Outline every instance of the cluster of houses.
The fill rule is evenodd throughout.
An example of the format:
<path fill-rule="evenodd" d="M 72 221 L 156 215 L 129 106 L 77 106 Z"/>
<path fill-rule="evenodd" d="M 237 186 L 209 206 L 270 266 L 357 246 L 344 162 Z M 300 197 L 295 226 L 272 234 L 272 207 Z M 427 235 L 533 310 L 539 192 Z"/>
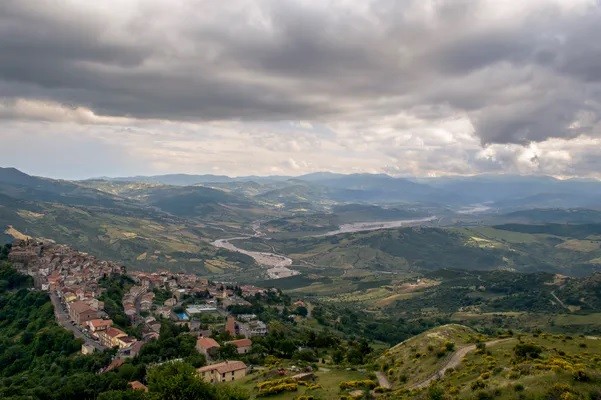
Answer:
<path fill-rule="evenodd" d="M 112 322 L 104 310 L 104 303 L 98 299 L 104 290 L 99 282 L 103 277 L 125 273 L 125 267 L 112 262 L 99 260 L 92 256 L 52 242 L 29 239 L 15 242 L 8 258 L 18 270 L 33 277 L 36 287 L 50 292 L 61 300 L 71 321 L 89 337 L 106 348 L 119 348 L 118 356 L 107 369 L 116 368 L 123 363 L 125 357 L 136 355 L 147 341 L 158 338 L 161 324 L 157 319 L 170 318 L 178 324 L 186 324 L 197 337 L 196 349 L 210 360 L 215 359 L 221 346 L 211 335 L 211 331 L 200 329 L 200 317 L 204 314 L 215 314 L 226 321 L 222 328 L 233 337 L 241 338 L 222 343 L 234 346 L 240 356 L 250 351 L 253 337 L 267 335 L 267 325 L 253 314 L 233 316 L 226 311 L 230 305 L 251 305 L 243 298 L 264 293 L 268 290 L 250 285 L 235 286 L 221 283 L 214 283 L 193 274 L 173 273 L 168 271 L 148 272 L 135 271 L 128 273 L 135 282 L 124 295 L 122 300 L 124 312 L 134 325 L 142 324 L 142 341 L 130 336 Z M 199 375 L 209 382 L 220 382 L 236 380 L 246 375 L 247 366 L 241 361 L 227 361 L 214 363 L 198 369 Z M 165 300 L 157 301 L 155 292 L 156 288 L 171 295 Z M 82 348 L 84 355 L 93 352 L 94 347 L 86 343 Z"/>
<path fill-rule="evenodd" d="M 15 241 L 8 258 L 17 269 L 33 277 L 36 287 L 57 296 L 71 321 L 91 338 L 107 348 L 116 347 L 123 350 L 122 354 L 135 355 L 143 343 L 130 336 L 122 330 L 113 326 L 113 322 L 104 310 L 104 303 L 98 299 L 105 289 L 100 285 L 100 280 L 104 277 L 125 272 L 125 268 L 121 265 L 109 261 L 99 260 L 93 256 L 53 242 L 30 239 Z M 86 354 L 94 351 L 95 347 L 85 343 L 81 351 Z M 134 305 L 133 310 L 125 310 L 126 314 L 133 316 L 136 312 Z"/>

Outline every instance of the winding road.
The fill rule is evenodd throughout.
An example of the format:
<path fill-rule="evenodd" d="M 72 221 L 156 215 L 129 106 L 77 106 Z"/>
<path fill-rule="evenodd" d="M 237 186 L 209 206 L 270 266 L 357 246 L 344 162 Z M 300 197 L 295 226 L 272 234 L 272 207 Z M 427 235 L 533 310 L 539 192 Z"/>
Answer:
<path fill-rule="evenodd" d="M 426 379 L 422 381 L 409 386 L 409 389 L 420 389 L 428 386 L 434 381 L 439 379 L 443 377 L 447 370 L 457 367 L 462 361 L 468 353 L 476 349 L 476 345 L 472 344 L 461 348 L 454 352 L 450 358 L 444 363 L 442 367 L 437 370 L 436 372 Z M 507 338 L 505 339 L 498 339 L 486 342 L 484 344 L 488 347 L 514 339 L 512 338 Z"/>

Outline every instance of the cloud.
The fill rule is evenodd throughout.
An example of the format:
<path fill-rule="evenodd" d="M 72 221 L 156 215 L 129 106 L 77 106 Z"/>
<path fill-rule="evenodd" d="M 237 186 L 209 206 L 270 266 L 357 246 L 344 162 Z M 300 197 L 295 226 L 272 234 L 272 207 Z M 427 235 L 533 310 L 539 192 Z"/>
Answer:
<path fill-rule="evenodd" d="M 468 1 L 446 0 L 295 1 L 263 0 L 233 0 L 223 4 L 177 0 L 129 0 L 94 2 L 49 1 L 11 0 L 0 2 L 0 127 L 6 133 L 18 126 L 40 127 L 64 136 L 58 126 L 80 134 L 80 138 L 134 154 L 132 164 L 123 167 L 148 171 L 192 169 L 238 173 L 252 164 L 253 172 L 268 172 L 273 168 L 294 173 L 320 169 L 347 171 L 391 171 L 403 174 L 473 173 L 493 170 L 595 175 L 593 153 L 580 145 L 601 138 L 601 44 L 592 38 L 601 37 L 601 8 L 595 0 Z M 259 155 L 248 165 L 247 149 Z M 558 142 L 566 148 L 551 150 Z"/>

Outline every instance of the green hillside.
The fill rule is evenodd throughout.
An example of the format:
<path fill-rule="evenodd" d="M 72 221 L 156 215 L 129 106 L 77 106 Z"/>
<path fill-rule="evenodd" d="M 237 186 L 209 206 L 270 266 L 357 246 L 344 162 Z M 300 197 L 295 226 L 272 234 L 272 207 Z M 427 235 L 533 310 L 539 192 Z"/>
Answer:
<path fill-rule="evenodd" d="M 379 369 L 385 374 L 394 387 L 413 387 L 425 381 L 436 374 L 449 360 L 449 358 L 457 349 L 462 348 L 479 340 L 484 340 L 485 338 L 472 329 L 465 326 L 454 324 L 450 324 L 434 328 L 398 344 L 387 350 L 377 361 Z"/>
<path fill-rule="evenodd" d="M 601 394 L 599 387 L 601 383 L 601 341 L 596 337 L 553 335 L 542 333 L 495 338 L 482 337 L 467 328 L 456 325 L 447 325 L 423 333 L 387 350 L 378 360 L 378 367 L 387 375 L 393 386 L 391 392 L 384 396 L 390 399 L 590 399 L 598 399 Z M 449 344 L 454 343 L 454 351 L 444 351 Z"/>

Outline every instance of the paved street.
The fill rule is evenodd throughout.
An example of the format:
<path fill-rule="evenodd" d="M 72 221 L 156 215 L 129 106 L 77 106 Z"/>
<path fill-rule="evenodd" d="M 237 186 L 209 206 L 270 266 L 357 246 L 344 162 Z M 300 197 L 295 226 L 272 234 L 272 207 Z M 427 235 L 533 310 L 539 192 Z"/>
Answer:
<path fill-rule="evenodd" d="M 79 328 L 72 324 L 70 318 L 61 302 L 56 293 L 50 292 L 50 296 L 52 303 L 54 307 L 54 311 L 57 322 L 66 329 L 73 332 L 74 336 L 81 339 L 85 341 L 85 343 L 94 347 L 97 351 L 101 351 L 107 349 L 96 341 L 86 336 Z"/>

